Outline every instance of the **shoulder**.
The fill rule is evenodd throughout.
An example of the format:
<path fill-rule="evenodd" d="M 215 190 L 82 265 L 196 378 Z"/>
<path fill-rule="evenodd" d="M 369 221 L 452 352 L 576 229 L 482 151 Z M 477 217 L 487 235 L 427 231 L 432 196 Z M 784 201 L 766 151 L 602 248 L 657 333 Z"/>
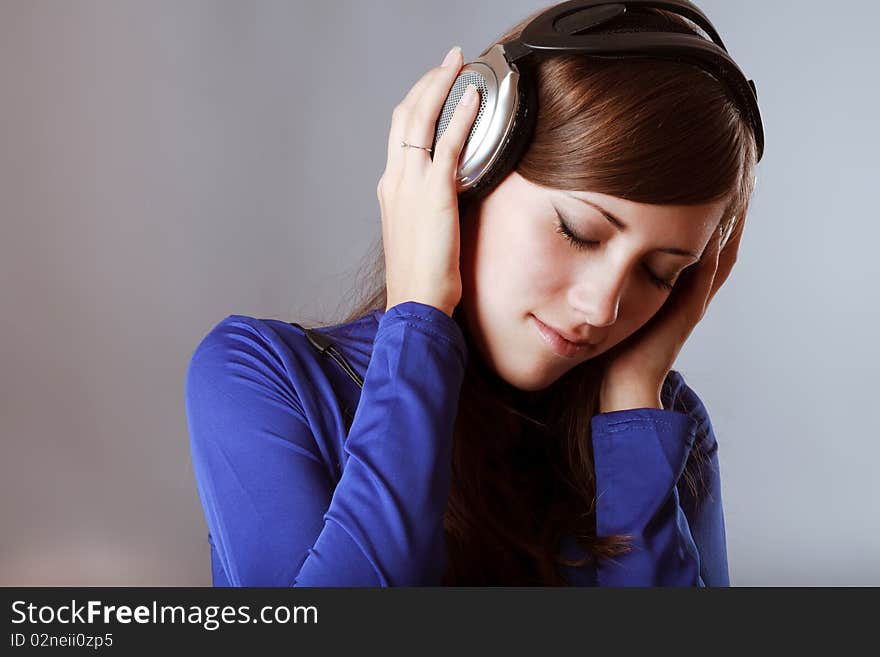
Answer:
<path fill-rule="evenodd" d="M 192 354 L 186 376 L 187 387 L 198 385 L 218 386 L 257 382 L 271 386 L 295 399 L 303 396 L 306 388 L 324 388 L 320 383 L 327 379 L 327 369 L 331 367 L 306 338 L 304 330 L 287 321 L 270 318 L 260 318 L 239 314 L 231 314 L 216 323 L 200 340 Z M 351 322 L 313 328 L 326 335 L 355 368 L 364 373 L 368 364 L 377 322 L 372 312 Z"/>
<path fill-rule="evenodd" d="M 258 365 L 266 367 L 276 364 L 295 347 L 289 336 L 281 335 L 265 320 L 243 315 L 233 314 L 227 316 L 215 324 L 201 339 L 194 350 L 190 361 L 189 370 L 220 365 Z"/>
<path fill-rule="evenodd" d="M 665 409 L 686 414 L 696 422 L 696 444 L 700 444 L 704 449 L 709 450 L 715 447 L 716 443 L 707 407 L 697 393 L 687 382 L 683 374 L 679 371 L 672 369 L 667 375 L 662 388 L 661 399 Z"/>
<path fill-rule="evenodd" d="M 245 315 L 232 314 L 227 316 L 212 326 L 200 340 L 192 353 L 186 372 L 185 383 L 187 402 L 194 405 L 201 399 L 215 399 L 232 397 L 241 398 L 246 392 L 264 396 L 266 389 L 294 391 L 284 396 L 302 412 L 299 396 L 295 391 L 295 347 L 263 320 Z"/>
<path fill-rule="evenodd" d="M 327 336 L 343 352 L 369 352 L 369 347 L 372 343 L 377 324 L 374 314 L 369 313 L 354 321 L 332 325 L 301 328 L 294 323 L 272 318 L 259 318 L 238 314 L 230 314 L 214 325 L 200 341 L 193 353 L 193 360 L 199 360 L 214 355 L 230 354 L 245 348 L 285 356 L 298 355 L 303 356 L 310 355 L 314 350 L 304 333 L 303 328 L 312 328 Z"/>
<path fill-rule="evenodd" d="M 295 449 L 326 465 L 330 471 L 335 471 L 344 437 L 340 432 L 346 413 L 357 405 L 359 391 L 354 384 L 339 383 L 346 376 L 331 359 L 321 355 L 311 344 L 301 328 L 282 320 L 234 314 L 227 316 L 212 326 L 195 347 L 185 374 L 185 403 L 194 444 L 212 443 L 219 440 L 245 444 L 252 450 L 251 431 L 273 435 L 289 443 L 296 443 Z M 372 317 L 368 316 L 357 321 L 320 328 L 354 364 L 363 350 L 360 345 L 369 338 Z M 308 432 L 298 431 L 301 423 Z"/>

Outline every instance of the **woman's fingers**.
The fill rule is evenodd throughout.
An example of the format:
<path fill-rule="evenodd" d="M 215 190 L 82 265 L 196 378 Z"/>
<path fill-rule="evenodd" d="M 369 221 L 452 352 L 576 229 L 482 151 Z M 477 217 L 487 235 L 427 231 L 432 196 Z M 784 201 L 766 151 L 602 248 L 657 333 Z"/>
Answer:
<path fill-rule="evenodd" d="M 712 297 L 713 285 L 718 276 L 723 235 L 720 230 L 715 233 L 710 241 L 710 252 L 703 257 L 707 259 L 705 278 L 701 278 L 700 293 L 701 303 L 698 321 L 704 316 Z"/>
<path fill-rule="evenodd" d="M 719 232 L 715 231 L 707 244 L 699 262 L 684 272 L 673 289 L 673 296 L 668 299 L 662 310 L 663 314 L 674 317 L 672 321 L 678 324 L 685 335 L 689 334 L 693 327 L 702 317 L 707 304 L 707 299 L 717 267 L 720 236 Z"/>
<path fill-rule="evenodd" d="M 388 158 L 386 162 L 386 168 L 399 153 L 401 140 L 410 143 L 417 143 L 413 140 L 406 138 L 405 131 L 408 120 L 408 115 L 417 102 L 426 87 L 431 81 L 436 79 L 441 67 L 437 67 L 429 70 L 420 78 L 393 110 L 388 142 Z"/>
<path fill-rule="evenodd" d="M 675 288 L 676 298 L 674 305 L 670 312 L 679 316 L 686 330 L 690 329 L 703 318 L 714 296 L 727 279 L 736 260 L 739 245 L 743 231 L 744 220 L 739 220 L 732 226 L 730 235 L 725 242 L 720 230 L 713 233 L 700 262 L 692 273 Z"/>
<path fill-rule="evenodd" d="M 412 109 L 406 115 L 405 134 L 402 138 L 409 142 L 430 147 L 434 137 L 435 127 L 444 103 L 457 76 L 463 63 L 460 49 L 455 48 L 448 54 L 444 64 L 434 70 L 432 75 L 424 82 L 417 98 L 408 106 Z"/>
<path fill-rule="evenodd" d="M 445 68 L 439 67 L 431 70 L 420 80 L 394 110 L 388 142 L 388 164 L 376 188 L 381 208 L 386 282 L 386 309 L 408 299 L 434 306 L 451 316 L 462 295 L 460 264 L 460 221 L 455 180 L 445 175 L 440 165 L 445 161 L 443 154 L 434 159 L 422 147 L 430 148 L 443 103 L 461 67 L 461 50 L 454 49 Z M 453 140 L 464 128 L 458 124 L 467 118 L 453 116 L 455 125 L 439 151 L 449 157 Z M 403 140 L 419 148 L 400 148 Z"/>
<path fill-rule="evenodd" d="M 718 265 L 718 269 L 709 296 L 709 301 L 713 298 L 718 289 L 722 286 L 727 279 L 736 261 L 739 247 L 744 228 L 745 218 L 737 218 L 729 236 L 720 254 Z"/>
<path fill-rule="evenodd" d="M 480 102 L 479 92 L 474 84 L 468 84 L 466 89 L 455 109 L 448 125 L 435 146 L 433 164 L 431 174 L 441 176 L 448 181 L 456 176 L 463 146 L 473 126 Z M 445 102 L 445 96 L 440 103 Z"/>
<path fill-rule="evenodd" d="M 411 126 L 419 121 L 428 121 L 434 127 L 442 107 L 442 102 L 436 109 L 436 113 L 424 105 L 423 98 L 428 89 L 445 86 L 447 94 L 462 65 L 462 54 L 460 48 L 454 47 L 446 56 L 442 65 L 431 69 L 422 76 L 394 109 L 389 133 L 386 171 L 400 169 L 404 156 L 408 154 L 404 151 L 414 150 L 418 153 L 419 149 L 401 149 L 402 140 L 417 146 L 430 147 L 433 140 L 433 127 L 427 143 L 424 136 L 425 131 L 416 126 L 415 133 L 411 132 Z M 421 155 L 428 155 L 426 151 L 421 151 Z"/>

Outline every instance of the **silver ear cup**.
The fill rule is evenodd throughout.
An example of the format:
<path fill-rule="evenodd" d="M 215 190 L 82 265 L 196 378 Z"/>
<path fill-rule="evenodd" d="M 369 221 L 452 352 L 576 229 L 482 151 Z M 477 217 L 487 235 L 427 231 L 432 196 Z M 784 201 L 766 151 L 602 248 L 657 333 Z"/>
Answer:
<path fill-rule="evenodd" d="M 448 126 L 456 107 L 468 84 L 473 83 L 477 88 L 480 95 L 480 105 L 475 119 L 461 153 L 457 178 L 457 191 L 461 193 L 474 187 L 498 159 L 508 141 L 510 132 L 515 122 L 520 101 L 518 89 L 519 71 L 507 62 L 502 45 L 497 45 L 487 51 L 477 60 L 465 64 L 450 90 L 435 127 L 434 147 Z"/>

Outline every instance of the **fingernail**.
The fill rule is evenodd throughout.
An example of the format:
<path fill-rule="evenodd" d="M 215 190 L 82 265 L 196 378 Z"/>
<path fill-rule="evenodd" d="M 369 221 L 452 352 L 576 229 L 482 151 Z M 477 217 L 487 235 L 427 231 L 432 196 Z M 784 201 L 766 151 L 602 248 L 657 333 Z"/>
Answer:
<path fill-rule="evenodd" d="M 477 98 L 477 89 L 475 85 L 471 83 L 472 84 L 468 84 L 461 98 L 460 102 L 464 105 L 470 106 L 475 103 Z"/>
<path fill-rule="evenodd" d="M 454 46 L 446 55 L 443 61 L 442 66 L 447 67 L 451 66 L 457 61 L 457 57 L 461 50 L 460 46 Z"/>

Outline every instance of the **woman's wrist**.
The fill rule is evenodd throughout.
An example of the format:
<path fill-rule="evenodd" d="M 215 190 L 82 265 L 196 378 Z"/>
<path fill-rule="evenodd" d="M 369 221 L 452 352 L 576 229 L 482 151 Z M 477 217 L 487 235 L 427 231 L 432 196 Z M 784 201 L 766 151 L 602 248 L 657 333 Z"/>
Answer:
<path fill-rule="evenodd" d="M 599 398 L 599 412 L 604 413 L 622 410 L 645 408 L 663 409 L 660 392 L 663 386 L 647 385 L 643 383 L 603 385 Z"/>
<path fill-rule="evenodd" d="M 448 304 L 447 304 L 430 299 L 423 296 L 414 296 L 410 295 L 400 299 L 394 299 L 388 298 L 386 302 L 386 312 L 392 307 L 408 301 L 412 301 L 433 307 L 449 316 L 451 318 L 453 315 L 454 310 L 457 305 L 450 308 Z"/>

